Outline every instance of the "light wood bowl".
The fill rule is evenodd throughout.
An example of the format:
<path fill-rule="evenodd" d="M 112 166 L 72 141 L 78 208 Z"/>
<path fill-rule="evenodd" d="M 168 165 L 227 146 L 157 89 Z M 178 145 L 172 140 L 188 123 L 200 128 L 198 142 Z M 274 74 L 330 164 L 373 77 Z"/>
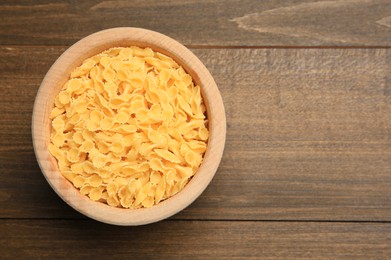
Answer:
<path fill-rule="evenodd" d="M 35 101 L 32 120 L 32 136 L 35 153 L 40 167 L 46 179 L 58 195 L 69 205 L 81 213 L 89 217 L 102 222 L 119 225 L 140 225 L 155 222 L 169 217 L 177 213 L 192 203 L 205 189 L 212 179 L 219 165 L 223 152 L 226 133 L 226 121 L 223 103 L 217 85 L 208 70 L 194 54 L 184 46 L 176 41 L 162 34 L 148 30 L 137 28 L 124 27 L 110 29 L 98 32 L 84 38 L 76 43 L 64 52 L 50 68 L 42 82 L 37 94 Z M 54 104 L 54 98 L 59 92 L 74 68 L 80 65 L 85 59 L 112 47 L 124 47 L 133 45 L 144 47 L 149 47 L 173 58 L 192 76 L 196 84 L 201 85 L 202 95 L 206 105 L 210 133 L 207 150 L 201 166 L 195 175 L 182 191 L 170 198 L 150 208 L 134 209 L 115 208 L 99 202 L 95 202 L 83 195 L 67 180 L 60 173 L 55 159 L 49 152 L 48 148 L 50 136 L 50 121 L 49 116 Z"/>

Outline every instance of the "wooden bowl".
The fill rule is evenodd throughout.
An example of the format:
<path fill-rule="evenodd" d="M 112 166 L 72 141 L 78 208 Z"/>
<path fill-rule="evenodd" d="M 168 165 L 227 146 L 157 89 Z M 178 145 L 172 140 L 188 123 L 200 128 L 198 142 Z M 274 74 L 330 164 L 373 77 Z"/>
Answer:
<path fill-rule="evenodd" d="M 155 222 L 169 217 L 177 213 L 192 203 L 205 189 L 212 179 L 219 165 L 223 152 L 226 133 L 226 122 L 223 102 L 216 83 L 207 69 L 203 64 L 193 53 L 180 43 L 162 34 L 148 30 L 137 28 L 126 28 L 114 28 L 98 32 L 84 38 L 76 43 L 64 52 L 51 67 L 44 78 L 36 96 L 32 120 L 32 136 L 35 153 L 40 167 L 46 179 L 58 195 L 69 205 L 81 213 L 89 217 L 102 222 L 119 225 L 140 225 Z M 67 180 L 63 177 L 58 168 L 56 159 L 49 152 L 48 147 L 50 139 L 50 121 L 49 116 L 54 104 L 54 98 L 59 92 L 74 68 L 81 65 L 82 61 L 112 47 L 124 47 L 132 45 L 143 47 L 149 47 L 171 57 L 186 70 L 201 87 L 202 95 L 206 106 L 209 123 L 209 137 L 208 146 L 201 166 L 195 175 L 182 191 L 170 198 L 150 208 L 132 209 L 115 208 L 99 202 L 95 202 L 83 195 Z"/>

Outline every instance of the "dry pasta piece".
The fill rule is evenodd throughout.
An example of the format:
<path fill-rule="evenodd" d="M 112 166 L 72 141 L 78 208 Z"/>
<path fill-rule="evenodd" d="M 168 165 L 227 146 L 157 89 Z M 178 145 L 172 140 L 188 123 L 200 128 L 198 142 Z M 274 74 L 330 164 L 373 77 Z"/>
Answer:
<path fill-rule="evenodd" d="M 87 152 L 87 153 L 91 151 L 94 147 L 94 143 L 90 140 L 87 140 L 83 142 L 79 148 L 80 151 L 83 152 Z"/>
<path fill-rule="evenodd" d="M 189 115 L 191 116 L 193 115 L 192 112 L 191 108 L 188 102 L 186 102 L 186 101 L 181 95 L 177 95 L 178 102 L 180 107 Z"/>
<path fill-rule="evenodd" d="M 67 160 L 70 162 L 75 163 L 79 161 L 80 157 L 80 152 L 76 149 L 73 148 L 71 149 L 67 152 Z"/>
<path fill-rule="evenodd" d="M 78 174 L 82 174 L 84 173 L 83 164 L 84 163 L 75 163 L 73 164 L 72 164 L 70 168 L 72 172 Z"/>
<path fill-rule="evenodd" d="M 156 184 L 160 183 L 160 181 L 162 178 L 161 173 L 154 171 L 153 171 L 150 176 L 150 182 L 152 185 L 156 185 Z"/>
<path fill-rule="evenodd" d="M 56 145 L 52 143 L 50 144 L 49 145 L 49 150 L 52 155 L 59 161 L 64 162 L 66 161 L 66 156 L 65 152 Z"/>
<path fill-rule="evenodd" d="M 131 46 L 130 48 L 132 55 L 137 56 L 146 57 L 150 57 L 154 56 L 154 53 L 152 49 L 150 48 L 141 48 L 137 46 Z M 129 49 L 125 48 L 122 52 L 123 53 Z"/>
<path fill-rule="evenodd" d="M 112 48 L 86 60 L 70 74 L 70 77 L 54 100 L 54 107 L 50 114 L 51 124 L 51 137 L 48 151 L 56 158 L 61 174 L 86 196 L 92 200 L 108 204 L 109 206 L 135 209 L 151 207 L 181 191 L 196 173 L 201 164 L 206 151 L 209 134 L 207 126 L 206 109 L 202 99 L 200 86 L 196 85 L 191 76 L 178 64 L 172 58 L 148 48 L 133 46 L 126 48 Z"/>
<path fill-rule="evenodd" d="M 111 151 L 118 154 L 121 153 L 123 153 L 124 148 L 123 143 L 119 141 L 116 141 L 112 143 L 110 147 Z"/>
<path fill-rule="evenodd" d="M 176 165 L 174 166 L 177 171 L 182 177 L 183 178 L 189 178 L 193 175 L 193 171 L 191 167 L 186 167 L 178 165 Z"/>
<path fill-rule="evenodd" d="M 205 141 L 207 140 L 209 136 L 209 133 L 207 129 L 208 128 L 202 127 L 200 128 L 199 129 L 199 133 L 198 133 L 201 140 Z"/>
<path fill-rule="evenodd" d="M 102 194 L 101 199 L 105 201 L 107 201 L 108 195 L 108 193 L 104 191 L 103 193 L 102 191 Z"/>
<path fill-rule="evenodd" d="M 95 201 L 99 201 L 97 200 L 101 199 L 103 191 L 104 191 L 104 187 L 100 187 L 96 188 L 92 188 L 90 192 L 89 193 L 89 198 Z"/>
<path fill-rule="evenodd" d="M 98 175 L 95 174 L 95 175 L 90 176 L 87 180 L 88 183 L 93 187 L 97 187 L 101 186 L 102 182 L 102 178 Z"/>
<path fill-rule="evenodd" d="M 100 121 L 100 126 L 102 130 L 109 130 L 114 124 L 114 123 L 113 119 L 109 117 L 106 117 Z"/>
<path fill-rule="evenodd" d="M 53 129 L 57 132 L 61 132 L 63 131 L 65 127 L 65 123 L 63 117 L 57 117 L 52 120 L 52 125 Z"/>
<path fill-rule="evenodd" d="M 70 93 L 68 91 L 64 90 L 60 92 L 58 96 L 58 99 L 61 104 L 65 105 L 69 103 L 70 101 Z"/>
<path fill-rule="evenodd" d="M 82 187 L 81 188 L 80 190 L 81 194 L 86 195 L 88 195 L 91 191 L 93 188 L 94 187 L 86 185 Z"/>
<path fill-rule="evenodd" d="M 106 189 L 109 196 L 110 197 L 115 196 L 117 193 L 119 188 L 117 183 L 115 182 L 109 182 L 111 183 L 107 184 Z"/>
<path fill-rule="evenodd" d="M 112 196 L 109 196 L 106 201 L 107 201 L 107 204 L 114 207 L 118 207 L 119 203 L 119 201 L 116 195 Z"/>
<path fill-rule="evenodd" d="M 85 180 L 82 176 L 79 175 L 75 177 L 75 179 L 74 177 L 72 181 L 75 187 L 77 188 L 81 188 L 84 184 Z"/>
<path fill-rule="evenodd" d="M 190 140 L 187 144 L 192 150 L 198 153 L 202 154 L 206 152 L 206 148 L 207 148 L 205 143 L 201 141 L 194 140 Z"/>
<path fill-rule="evenodd" d="M 128 113 L 124 110 L 120 110 L 116 115 L 114 119 L 115 122 L 123 124 L 127 122 L 128 121 L 130 117 L 129 113 Z"/>
<path fill-rule="evenodd" d="M 138 205 L 146 199 L 148 195 L 149 190 L 151 186 L 150 182 L 149 184 L 148 182 L 147 184 L 143 186 L 136 196 L 135 204 L 136 206 Z"/>
<path fill-rule="evenodd" d="M 76 133 L 75 131 L 72 137 L 74 142 L 78 144 L 82 144 L 84 141 L 84 139 L 82 133 L 80 131 L 76 131 Z"/>
<path fill-rule="evenodd" d="M 152 206 L 154 203 L 154 196 L 149 196 L 142 201 L 142 206 L 146 208 L 152 207 Z"/>
<path fill-rule="evenodd" d="M 168 150 L 164 149 L 154 149 L 154 150 L 158 155 L 164 159 L 169 161 L 172 162 L 176 163 L 180 163 L 181 161 L 177 156 Z"/>
<path fill-rule="evenodd" d="M 155 204 L 157 204 L 162 200 L 165 193 L 166 185 L 166 179 L 163 177 L 162 177 L 156 188 L 155 195 Z"/>
<path fill-rule="evenodd" d="M 50 117 L 52 119 L 57 117 L 65 112 L 65 108 L 61 107 L 62 108 L 56 107 L 55 106 L 51 112 Z"/>

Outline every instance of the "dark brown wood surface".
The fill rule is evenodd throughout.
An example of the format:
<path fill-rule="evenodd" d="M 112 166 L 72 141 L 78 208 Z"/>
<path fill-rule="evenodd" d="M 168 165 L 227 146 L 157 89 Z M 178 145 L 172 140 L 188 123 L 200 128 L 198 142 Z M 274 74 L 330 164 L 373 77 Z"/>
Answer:
<path fill-rule="evenodd" d="M 0 43 L 5 44 L 28 45 L 58 45 L 71 44 L 88 34 L 107 28 L 128 26 L 146 28 L 164 33 L 188 45 L 211 46 L 287 46 L 388 46 L 391 41 L 391 2 L 387 0 L 352 0 L 330 1 L 308 0 L 265 0 L 261 1 L 247 0 L 204 0 L 200 1 L 194 0 L 147 1 L 143 0 L 130 1 L 122 0 L 51 1 L 45 0 L 2 0 L 0 6 Z"/>
<path fill-rule="evenodd" d="M 381 49 L 193 49 L 213 74 L 222 94 L 226 107 L 228 130 L 226 148 L 220 168 L 210 187 L 196 203 L 175 217 L 182 219 L 225 219 L 258 220 L 280 219 L 289 220 L 370 220 L 391 221 L 391 148 L 389 144 L 391 140 L 391 82 L 387 81 L 391 74 L 389 62 L 391 50 Z M 0 127 L 3 167 L 4 198 L 0 202 L 0 207 L 7 209 L 0 212 L 1 217 L 19 218 L 30 217 L 47 217 L 62 218 L 66 216 L 75 217 L 79 215 L 56 197 L 40 172 L 35 160 L 30 137 L 31 110 L 40 82 L 51 63 L 65 50 L 61 47 L 2 47 L 0 51 L 0 60 L 5 61 L 0 65 L 1 77 L 5 79 L 0 84 L 3 94 L 0 99 L 5 117 Z"/>
<path fill-rule="evenodd" d="M 0 7 L 0 258 L 30 258 L 68 256 L 82 257 L 107 255 L 119 258 L 139 257 L 160 258 L 244 258 L 369 258 L 386 259 L 391 253 L 391 50 L 391 3 L 385 0 L 375 1 L 354 0 L 338 1 L 87 1 L 1 1 Z M 53 192 L 41 173 L 35 159 L 31 141 L 31 116 L 35 95 L 46 72 L 57 58 L 71 44 L 94 31 L 117 26 L 133 26 L 153 29 L 173 37 L 185 44 L 205 63 L 217 82 L 225 103 L 227 120 L 227 141 L 222 163 L 212 183 L 195 203 L 169 220 L 142 227 L 116 227 L 89 220 L 69 207 Z"/>
<path fill-rule="evenodd" d="M 265 222 L 175 221 L 167 221 L 140 227 L 122 227 L 102 225 L 96 222 L 80 220 L 1 220 L 0 225 L 3 234 L 0 238 L 0 245 L 3 245 L 2 257 L 16 257 L 73 258 L 108 258 L 166 259 L 179 258 L 186 259 L 190 258 L 205 259 L 238 259 L 249 258 L 256 259 L 271 258 L 334 259 L 338 258 L 365 259 L 375 258 L 380 259 L 387 259 L 391 253 L 391 226 L 377 223 L 359 223 Z"/>

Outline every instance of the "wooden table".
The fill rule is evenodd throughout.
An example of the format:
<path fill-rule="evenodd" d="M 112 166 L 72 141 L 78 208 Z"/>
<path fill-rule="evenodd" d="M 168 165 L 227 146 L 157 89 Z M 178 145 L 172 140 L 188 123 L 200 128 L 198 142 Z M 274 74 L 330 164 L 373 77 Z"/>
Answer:
<path fill-rule="evenodd" d="M 213 1 L 125 1 L 121 0 L 93 1 L 31 1 L 2 0 L 0 7 L 0 258 L 71 257 L 160 258 L 274 258 L 390 258 L 391 251 L 391 4 L 389 0 L 366 1 L 362 0 L 330 1 L 309 0 L 275 1 Z M 35 158 L 31 141 L 31 113 L 36 92 L 47 70 L 64 50 L 79 39 L 98 30 L 120 26 L 144 27 L 167 34 L 189 47 L 207 66 L 215 78 L 225 102 L 227 119 L 227 142 L 221 165 L 211 185 L 195 203 L 169 220 L 141 227 L 116 227 L 89 220 L 65 204 L 52 190 L 41 173 Z"/>

